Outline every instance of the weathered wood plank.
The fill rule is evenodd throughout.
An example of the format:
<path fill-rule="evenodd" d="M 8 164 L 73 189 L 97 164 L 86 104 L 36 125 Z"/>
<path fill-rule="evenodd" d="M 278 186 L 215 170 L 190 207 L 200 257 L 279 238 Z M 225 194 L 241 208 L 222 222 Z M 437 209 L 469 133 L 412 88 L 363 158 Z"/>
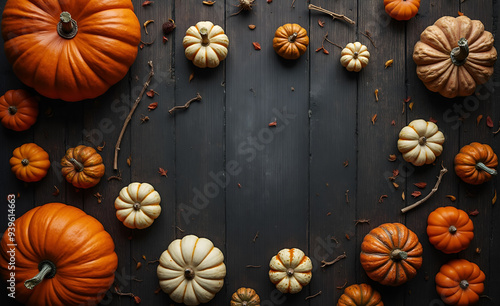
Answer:
<path fill-rule="evenodd" d="M 229 17 L 238 10 L 231 6 L 229 0 L 226 10 L 228 35 L 231 41 L 229 54 L 226 64 L 226 171 L 230 180 L 227 189 L 226 222 L 228 277 L 226 302 L 239 287 L 249 286 L 255 289 L 261 297 L 262 305 L 305 305 L 304 298 L 310 294 L 310 287 L 304 288 L 300 293 L 293 295 L 282 295 L 269 280 L 268 274 L 270 258 L 283 248 L 301 248 L 308 256 L 308 180 L 309 148 L 308 109 L 309 91 L 308 58 L 311 48 L 297 60 L 289 61 L 280 58 L 273 49 L 272 42 L 276 29 L 286 23 L 297 23 L 309 30 L 308 13 L 305 1 L 298 1 L 292 9 L 290 1 L 275 1 L 269 4 L 263 1 L 257 3 L 252 11 Z M 259 42 L 263 49 L 256 51 L 251 42 Z M 246 268 L 246 265 L 260 265 L 258 269 Z M 257 26 L 252 32 L 248 27 L 249 23 Z M 276 120 L 276 127 L 269 127 L 269 123 Z M 259 237 L 252 242 L 257 232 Z"/>
<path fill-rule="evenodd" d="M 311 284 L 311 293 L 322 291 L 321 295 L 311 300 L 311 305 L 324 305 L 335 304 L 343 291 L 335 288 L 356 283 L 357 275 L 353 272 L 359 264 L 357 246 L 354 235 L 356 228 L 355 224 L 357 199 L 356 194 L 357 152 L 357 97 L 358 93 L 357 74 L 346 70 L 339 62 L 341 49 L 325 41 L 323 45 L 330 54 L 324 55 L 323 51 L 313 52 L 320 47 L 325 36 L 328 32 L 328 38 L 335 43 L 342 46 L 355 41 L 357 36 L 357 26 L 348 24 L 338 20 L 332 20 L 328 15 L 311 11 L 310 20 L 311 49 L 310 54 L 310 107 L 311 111 L 310 126 L 310 183 L 309 187 L 310 215 L 309 237 L 311 257 L 315 266 L 314 280 Z M 358 4 L 354 1 L 346 2 L 314 1 L 314 4 L 335 12 L 346 15 L 356 21 L 360 20 L 357 15 Z M 347 258 L 330 267 L 320 268 L 322 260 L 329 261 L 346 252 Z M 351 242 L 344 237 L 346 233 L 354 237 Z M 323 29 L 318 24 L 318 19 L 325 22 Z M 373 53 L 372 45 L 367 45 Z M 370 226 L 361 223 L 360 227 Z"/>
<path fill-rule="evenodd" d="M 424 250 L 424 263 L 410 286 L 411 294 L 406 295 L 405 304 L 412 305 L 418 305 L 441 302 L 435 290 L 434 278 L 440 267 L 449 257 L 434 248 L 429 242 L 426 230 L 428 215 L 439 206 L 454 205 L 445 195 L 457 195 L 458 190 L 457 186 L 458 182 L 453 170 L 453 159 L 459 144 L 459 130 L 455 127 L 456 122 L 450 122 L 446 117 L 447 111 L 457 100 L 445 98 L 438 94 L 430 92 L 418 78 L 416 71 L 416 66 L 412 58 L 413 51 L 415 43 L 420 39 L 420 34 L 426 27 L 431 25 L 439 18 L 444 15 L 456 16 L 458 9 L 458 1 L 451 1 L 445 2 L 434 1 L 427 3 L 422 3 L 414 23 L 408 24 L 406 41 L 407 51 L 407 65 L 408 95 L 414 103 L 413 110 L 406 108 L 406 118 L 408 123 L 415 119 L 421 118 L 429 121 L 431 117 L 437 120 L 438 127 L 444 134 L 446 139 L 443 145 L 443 154 L 437 158 L 434 164 L 416 167 L 409 164 L 411 171 L 405 182 L 407 205 L 412 204 L 429 193 L 434 186 L 442 164 L 448 169 L 438 190 L 428 201 L 412 211 L 406 213 L 406 225 L 417 234 Z M 418 182 L 427 182 L 427 187 L 421 190 L 413 185 Z M 414 199 L 411 195 L 412 191 L 422 191 L 422 196 Z"/>

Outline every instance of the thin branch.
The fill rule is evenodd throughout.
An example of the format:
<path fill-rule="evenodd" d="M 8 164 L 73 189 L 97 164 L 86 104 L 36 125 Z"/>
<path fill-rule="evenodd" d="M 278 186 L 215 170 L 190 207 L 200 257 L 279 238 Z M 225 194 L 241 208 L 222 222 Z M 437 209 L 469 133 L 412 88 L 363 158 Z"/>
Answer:
<path fill-rule="evenodd" d="M 442 178 L 444 175 L 448 170 L 442 165 L 441 164 L 442 168 L 443 169 L 441 169 L 436 183 L 434 187 L 429 193 L 429 194 L 422 199 L 413 204 L 402 209 L 401 210 L 402 213 L 405 213 L 412 209 L 413 209 L 425 202 L 427 200 L 437 191 L 442 179 Z"/>
<path fill-rule="evenodd" d="M 324 260 L 321 261 L 321 267 L 323 268 L 327 266 L 332 265 L 341 260 L 347 257 L 347 256 L 344 251 L 344 254 L 342 254 L 338 256 L 333 260 L 328 262 Z"/>
<path fill-rule="evenodd" d="M 306 297 L 305 300 L 311 299 L 320 295 L 321 293 L 322 295 L 322 291 L 317 292 L 316 294 L 309 296 Z"/>
<path fill-rule="evenodd" d="M 371 36 L 368 35 L 364 33 L 360 32 L 360 34 L 368 38 L 374 47 L 375 48 L 377 48 Z"/>
<path fill-rule="evenodd" d="M 355 24 L 355 21 L 352 20 L 344 15 L 339 14 L 334 12 L 332 12 L 321 7 L 311 4 L 309 4 L 308 8 L 311 10 L 315 10 L 329 15 L 332 16 L 333 19 L 339 19 L 344 21 L 350 24 Z"/>
<path fill-rule="evenodd" d="M 149 85 L 151 80 L 154 75 L 154 71 L 153 62 L 149 60 L 148 65 L 150 66 L 150 70 L 147 81 L 145 82 L 143 87 L 141 91 L 124 122 L 123 126 L 116 144 L 115 146 L 114 159 L 113 169 L 116 170 L 118 169 L 118 153 L 120 149 L 120 145 L 126 129 L 128 124 L 130 121 L 134 112 L 138 106 L 146 90 Z"/>
<path fill-rule="evenodd" d="M 261 268 L 261 265 L 247 265 L 246 268 Z"/>
<path fill-rule="evenodd" d="M 180 106 L 176 106 L 170 109 L 169 112 L 171 115 L 175 112 L 174 111 L 181 109 L 187 109 L 190 105 L 192 102 L 199 101 L 203 98 L 201 96 L 198 92 L 196 96 L 196 97 L 193 98 L 186 102 L 184 105 Z"/>

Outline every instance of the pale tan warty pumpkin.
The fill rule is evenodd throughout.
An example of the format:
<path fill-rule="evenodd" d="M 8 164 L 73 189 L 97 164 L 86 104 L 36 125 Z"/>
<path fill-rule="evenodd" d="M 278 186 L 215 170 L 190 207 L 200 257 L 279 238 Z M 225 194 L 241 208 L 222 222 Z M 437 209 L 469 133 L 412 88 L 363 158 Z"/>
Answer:
<path fill-rule="evenodd" d="M 166 292 L 174 302 L 189 305 L 197 305 L 210 301 L 223 286 L 226 273 L 226 267 L 223 262 L 224 258 L 223 254 L 210 240 L 192 235 L 188 235 L 181 239 L 174 240 L 163 253 L 160 258 L 157 274 L 160 286 L 164 292 Z"/>
<path fill-rule="evenodd" d="M 133 229 L 137 228 L 142 229 L 150 226 L 161 213 L 161 208 L 160 204 L 161 200 L 159 193 L 155 190 L 153 186 L 147 183 L 140 183 L 134 182 L 123 188 L 121 190 L 115 201 L 116 216 L 126 227 Z"/>
<path fill-rule="evenodd" d="M 222 60 L 223 60 L 227 57 L 229 40 L 220 26 L 216 25 L 209 21 L 200 21 L 194 26 L 189 27 L 183 40 L 183 45 L 185 49 L 185 56 L 192 61 L 194 65 L 200 68 L 214 68 L 218 66 Z"/>
<path fill-rule="evenodd" d="M 353 43 L 348 43 L 344 49 L 342 50 L 341 55 L 340 61 L 342 65 L 349 71 L 359 72 L 363 68 L 367 66 L 369 62 L 370 54 L 366 46 L 357 41 Z"/>
<path fill-rule="evenodd" d="M 493 75 L 494 65 L 497 58 L 497 52 L 494 46 L 494 39 L 492 34 L 484 30 L 484 26 L 479 20 L 472 20 L 465 16 L 454 17 L 444 16 L 439 19 L 432 25 L 426 28 L 421 34 L 420 39 L 414 47 L 413 59 L 417 65 L 417 75 L 429 90 L 437 92 L 448 98 L 471 95 L 475 90 L 477 85 L 485 83 Z"/>
<path fill-rule="evenodd" d="M 312 276 L 312 262 L 309 257 L 306 256 L 302 250 L 295 248 L 290 249 L 283 249 L 279 251 L 277 255 L 273 256 L 269 265 L 270 266 L 269 275 L 271 282 L 276 285 L 276 288 L 283 293 L 296 293 L 301 291 L 303 287 L 310 283 Z"/>
<path fill-rule="evenodd" d="M 428 122 L 422 119 L 412 120 L 409 125 L 404 127 L 399 134 L 399 139 L 397 145 L 399 150 L 403 155 L 403 157 L 406 161 L 411 163 L 416 166 L 420 166 L 426 164 L 430 164 L 434 162 L 437 156 L 441 155 L 445 138 L 442 132 L 438 130 L 438 126 L 432 122 Z"/>

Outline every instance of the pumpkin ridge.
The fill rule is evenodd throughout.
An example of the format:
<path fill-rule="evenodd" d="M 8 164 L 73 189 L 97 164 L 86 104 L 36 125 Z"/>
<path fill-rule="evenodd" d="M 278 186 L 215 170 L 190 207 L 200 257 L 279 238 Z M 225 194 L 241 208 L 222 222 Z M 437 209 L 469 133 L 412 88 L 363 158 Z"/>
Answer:
<path fill-rule="evenodd" d="M 388 238 L 389 236 L 389 242 L 390 240 L 391 245 L 387 245 L 390 250 L 393 250 L 398 248 L 394 243 L 393 239 L 391 238 L 390 237 L 392 237 L 391 233 L 389 232 L 385 226 L 380 226 L 380 228 L 384 231 L 387 236 Z"/>

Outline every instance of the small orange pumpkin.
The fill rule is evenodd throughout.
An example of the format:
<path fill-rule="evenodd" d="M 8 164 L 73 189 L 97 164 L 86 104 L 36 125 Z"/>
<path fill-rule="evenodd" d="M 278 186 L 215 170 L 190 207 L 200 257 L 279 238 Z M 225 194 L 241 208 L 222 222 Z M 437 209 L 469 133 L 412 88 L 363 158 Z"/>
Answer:
<path fill-rule="evenodd" d="M 393 18 L 399 21 L 408 20 L 414 17 L 418 12 L 420 5 L 420 0 L 384 0 L 385 11 Z"/>
<path fill-rule="evenodd" d="M 428 216 L 427 223 L 428 223 L 427 230 L 430 243 L 439 250 L 447 254 L 456 253 L 461 251 L 467 248 L 474 236 L 473 232 L 474 228 L 473 223 L 466 212 L 451 206 L 446 207 L 440 207 L 435 210 Z"/>
<path fill-rule="evenodd" d="M 385 223 L 373 229 L 365 236 L 361 246 L 361 250 L 360 259 L 362 267 L 370 278 L 384 285 L 398 286 L 413 278 L 422 264 L 422 259 L 423 249 L 416 234 L 410 230 L 405 225 L 398 223 Z"/>
<path fill-rule="evenodd" d="M 76 146 L 78 147 L 68 149 L 65 156 L 61 159 L 62 173 L 67 181 L 77 188 L 81 188 L 84 189 L 92 187 L 98 184 L 105 171 L 105 167 L 103 163 L 102 157 L 98 154 L 94 148 L 82 145 Z"/>
<path fill-rule="evenodd" d="M 489 145 L 476 142 L 472 142 L 472 143 L 461 148 L 460 152 L 455 157 L 454 161 L 456 174 L 466 183 L 474 185 L 478 185 L 491 180 L 493 176 L 497 175 L 497 171 L 495 169 L 498 165 L 498 160 L 497 156 Z"/>
<path fill-rule="evenodd" d="M 40 180 L 45 177 L 50 166 L 49 156 L 48 153 L 39 146 L 33 143 L 27 143 L 17 148 L 13 151 L 13 155 L 10 159 L 11 170 L 15 174 L 17 178 L 25 182 L 35 182 Z"/>
<path fill-rule="evenodd" d="M 282 57 L 286 59 L 297 59 L 306 52 L 309 42 L 309 38 L 306 30 L 298 24 L 293 24 L 289 23 L 279 27 L 276 31 L 273 40 L 273 47 L 276 53 Z"/>
<path fill-rule="evenodd" d="M 5 127 L 15 131 L 23 131 L 28 129 L 36 122 L 38 114 L 38 101 L 28 92 L 22 89 L 16 90 L 8 90 L 0 99 L 0 120 Z"/>
<path fill-rule="evenodd" d="M 257 294 L 254 289 L 241 287 L 243 288 L 239 288 L 235 293 L 233 293 L 230 303 L 230 306 L 260 306 L 260 298 Z"/>
<path fill-rule="evenodd" d="M 369 285 L 365 284 L 355 284 L 345 288 L 344 292 L 339 299 L 336 306 L 383 306 L 384 304 L 381 299 L 381 295 L 376 291 Z"/>
<path fill-rule="evenodd" d="M 449 305 L 465 306 L 472 305 L 478 301 L 480 296 L 484 290 L 484 285 L 485 275 L 476 264 L 463 259 L 456 259 L 448 262 L 441 267 L 435 278 L 437 292 L 445 303 Z"/>

